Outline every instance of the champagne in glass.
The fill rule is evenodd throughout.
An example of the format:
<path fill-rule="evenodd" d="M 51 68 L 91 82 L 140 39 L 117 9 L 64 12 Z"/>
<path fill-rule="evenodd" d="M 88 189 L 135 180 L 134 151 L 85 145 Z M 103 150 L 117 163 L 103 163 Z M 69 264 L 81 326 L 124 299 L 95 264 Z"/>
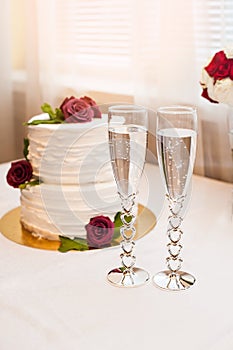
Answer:
<path fill-rule="evenodd" d="M 168 219 L 168 228 L 167 233 L 170 241 L 167 246 L 169 254 L 167 261 L 168 270 L 156 274 L 153 279 L 155 284 L 163 289 L 174 290 L 182 290 L 188 288 L 195 283 L 195 279 L 192 275 L 180 270 L 182 261 L 180 254 L 182 247 L 180 242 L 183 232 L 180 227 L 183 220 L 182 212 L 193 171 L 196 151 L 197 123 L 197 117 L 195 108 L 181 106 L 174 107 L 164 107 L 159 109 L 157 113 L 157 146 L 159 165 L 161 174 L 166 190 L 169 203 L 170 215 Z"/>
<path fill-rule="evenodd" d="M 194 162 L 195 158 L 196 140 L 196 132 L 192 130 L 188 129 L 176 128 L 177 129 L 170 128 L 165 129 L 161 129 L 157 134 L 157 144 L 159 160 L 159 163 L 162 170 L 161 174 L 164 182 L 167 193 L 173 198 L 175 199 L 180 196 L 187 192 L 187 187 L 189 184 L 192 175 Z"/>
<path fill-rule="evenodd" d="M 121 218 L 123 224 L 120 230 L 122 238 L 121 244 L 122 252 L 120 256 L 122 267 L 115 268 L 108 273 L 108 281 L 115 286 L 126 287 L 133 287 L 141 285 L 145 283 L 149 280 L 149 274 L 143 269 L 135 267 L 136 258 L 133 251 L 135 245 L 134 238 L 136 231 L 134 224 L 136 219 L 137 207 L 137 193 L 144 166 L 147 146 L 147 113 L 146 109 L 133 105 L 121 105 L 117 106 L 113 106 L 109 108 L 109 119 L 108 123 L 109 137 L 109 147 L 112 167 L 120 198 L 122 207 Z"/>
<path fill-rule="evenodd" d="M 142 173 L 144 166 L 146 152 L 147 136 L 147 132 L 146 128 L 142 126 L 128 125 L 124 126 L 113 126 L 109 128 L 109 142 L 110 154 L 114 176 L 120 193 L 125 197 L 129 196 L 133 193 L 136 193 L 138 186 Z"/>

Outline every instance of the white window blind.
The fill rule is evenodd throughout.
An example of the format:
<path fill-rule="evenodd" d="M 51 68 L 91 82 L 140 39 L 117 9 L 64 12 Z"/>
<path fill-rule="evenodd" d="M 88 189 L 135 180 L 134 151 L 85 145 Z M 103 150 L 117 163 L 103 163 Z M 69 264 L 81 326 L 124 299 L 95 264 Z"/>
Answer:
<path fill-rule="evenodd" d="M 42 17 L 45 8 L 48 21 L 44 22 L 41 21 L 40 36 L 40 40 L 43 53 L 40 57 L 45 57 L 45 53 L 50 47 L 48 59 L 50 63 L 44 60 L 43 65 L 50 66 L 47 71 L 53 70 L 57 85 L 64 86 L 69 86 L 75 90 L 95 90 L 113 92 L 121 92 L 125 94 L 132 94 L 132 70 L 133 38 L 133 31 L 132 26 L 134 21 L 133 4 L 133 0 L 51 0 L 48 2 L 44 0 L 38 0 L 38 5 L 40 9 L 40 18 Z M 47 73 L 44 74 L 46 79 Z"/>
<path fill-rule="evenodd" d="M 216 52 L 229 45 L 233 45 L 233 0 L 197 0 L 193 1 L 194 11 L 195 35 L 196 40 L 197 58 L 200 62 L 204 62 L 208 57 L 213 55 Z"/>
<path fill-rule="evenodd" d="M 151 82 L 151 86 L 156 83 L 158 73 L 165 74 L 167 69 L 163 67 L 163 55 L 168 55 L 177 62 L 188 52 L 192 52 L 193 61 L 197 63 L 197 70 L 212 54 L 233 41 L 233 0 L 187 0 L 186 2 L 169 0 L 89 0 L 38 0 L 38 4 L 42 7 L 40 18 L 45 8 L 47 12 L 47 20 L 41 25 L 41 39 L 45 52 L 49 46 L 50 66 L 48 70 L 54 69 L 61 84 L 72 85 L 75 77 L 82 87 L 91 87 L 96 90 L 112 92 L 133 93 L 136 81 L 135 76 L 139 76 Z M 50 42 L 45 44 L 46 36 Z M 47 64 L 45 57 L 43 64 Z M 47 7 L 50 6 L 50 13 Z"/>
<path fill-rule="evenodd" d="M 63 56 L 71 56 L 79 62 L 100 64 L 113 63 L 119 65 L 129 64 L 132 50 L 132 18 L 131 3 L 123 0 L 65 0 L 56 0 L 56 49 L 59 54 Z"/>

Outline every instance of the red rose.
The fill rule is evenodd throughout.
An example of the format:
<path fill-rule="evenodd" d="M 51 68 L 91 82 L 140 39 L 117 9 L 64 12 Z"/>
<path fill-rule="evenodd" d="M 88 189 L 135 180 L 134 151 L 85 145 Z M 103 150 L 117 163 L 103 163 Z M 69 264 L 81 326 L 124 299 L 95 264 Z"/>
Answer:
<path fill-rule="evenodd" d="M 75 96 L 73 96 L 69 98 L 65 98 L 60 107 L 64 115 L 65 121 L 69 123 L 90 122 L 94 116 L 94 113 L 92 109 L 89 104 L 82 100 L 74 97 Z"/>
<path fill-rule="evenodd" d="M 26 182 L 31 180 L 33 171 L 31 164 L 26 160 L 21 160 L 19 161 L 13 162 L 11 163 L 11 167 L 9 170 L 7 174 L 7 181 L 9 185 L 15 187 L 13 188 L 18 188 L 20 184 L 22 184 Z"/>
<path fill-rule="evenodd" d="M 228 60 L 224 52 L 225 51 L 221 51 L 217 53 L 216 53 L 212 59 L 208 66 L 205 67 L 205 69 L 212 78 L 213 76 L 215 80 L 220 79 L 226 78 L 228 76 L 230 67 Z"/>
<path fill-rule="evenodd" d="M 84 101 L 91 106 L 96 106 L 96 102 L 91 98 L 87 96 L 82 97 L 80 99 Z"/>
<path fill-rule="evenodd" d="M 224 64 L 220 64 L 217 71 L 215 72 L 214 76 L 213 76 L 215 80 L 220 80 L 225 78 L 229 76 L 230 69 L 230 65 L 227 60 Z"/>
<path fill-rule="evenodd" d="M 80 99 L 84 101 L 91 106 L 94 113 L 94 118 L 100 118 L 102 117 L 101 112 L 99 108 L 94 100 L 87 96 L 82 97 Z"/>
<path fill-rule="evenodd" d="M 109 219 L 111 218 L 101 215 L 90 219 L 90 222 L 85 226 L 87 234 L 87 242 L 89 246 L 90 247 L 95 248 L 99 248 L 110 245 L 111 242 L 113 237 L 114 231 L 114 223 Z"/>
<path fill-rule="evenodd" d="M 230 65 L 229 76 L 230 79 L 233 80 L 233 59 L 230 59 L 228 60 Z"/>
<path fill-rule="evenodd" d="M 204 88 L 201 96 L 205 98 L 211 102 L 214 103 L 218 103 L 218 102 L 214 100 L 209 97 L 207 88 Z"/>

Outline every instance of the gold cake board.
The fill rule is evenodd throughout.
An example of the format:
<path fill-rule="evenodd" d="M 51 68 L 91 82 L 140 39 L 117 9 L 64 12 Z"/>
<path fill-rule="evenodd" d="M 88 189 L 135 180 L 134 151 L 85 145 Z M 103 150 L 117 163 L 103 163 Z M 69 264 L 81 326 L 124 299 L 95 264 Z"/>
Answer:
<path fill-rule="evenodd" d="M 12 241 L 21 245 L 39 249 L 48 250 L 58 250 L 60 243 L 59 241 L 52 241 L 42 238 L 38 238 L 34 236 L 21 225 L 20 220 L 20 206 L 6 213 L 1 219 L 0 222 L 0 232 L 7 238 Z M 134 240 L 138 240 L 147 234 L 155 227 L 156 223 L 156 218 L 153 212 L 149 209 L 141 204 L 138 204 L 138 213 L 136 223 L 136 234 Z M 120 236 L 119 236 L 111 247 L 118 245 L 122 239 Z M 95 250 L 100 250 L 99 248 Z"/>

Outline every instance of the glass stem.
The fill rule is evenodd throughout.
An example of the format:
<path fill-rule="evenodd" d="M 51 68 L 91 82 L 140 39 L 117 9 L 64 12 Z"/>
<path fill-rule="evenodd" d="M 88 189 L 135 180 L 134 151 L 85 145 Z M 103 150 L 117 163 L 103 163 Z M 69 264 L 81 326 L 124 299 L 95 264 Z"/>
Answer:
<path fill-rule="evenodd" d="M 167 234 L 170 242 L 167 245 L 169 255 L 166 259 L 167 267 L 171 271 L 171 275 L 175 275 L 180 269 L 183 261 L 181 257 L 180 258 L 180 253 L 183 247 L 180 242 L 183 232 L 180 228 L 183 219 L 181 216 L 181 212 L 185 198 L 185 196 L 181 196 L 174 200 L 171 196 L 167 195 L 168 200 L 169 204 L 170 215 L 168 219 L 169 224 L 168 225 Z"/>
<path fill-rule="evenodd" d="M 137 195 L 133 194 L 126 198 L 121 197 L 122 205 L 122 211 L 121 215 L 122 227 L 120 228 L 120 232 L 122 237 L 121 246 L 122 252 L 120 256 L 122 264 L 123 272 L 125 278 L 128 277 L 132 279 L 133 268 L 134 264 L 135 266 L 136 258 L 133 252 L 135 244 L 134 239 L 133 241 L 136 231 L 134 224 L 136 219 L 135 210 L 136 196 Z"/>

